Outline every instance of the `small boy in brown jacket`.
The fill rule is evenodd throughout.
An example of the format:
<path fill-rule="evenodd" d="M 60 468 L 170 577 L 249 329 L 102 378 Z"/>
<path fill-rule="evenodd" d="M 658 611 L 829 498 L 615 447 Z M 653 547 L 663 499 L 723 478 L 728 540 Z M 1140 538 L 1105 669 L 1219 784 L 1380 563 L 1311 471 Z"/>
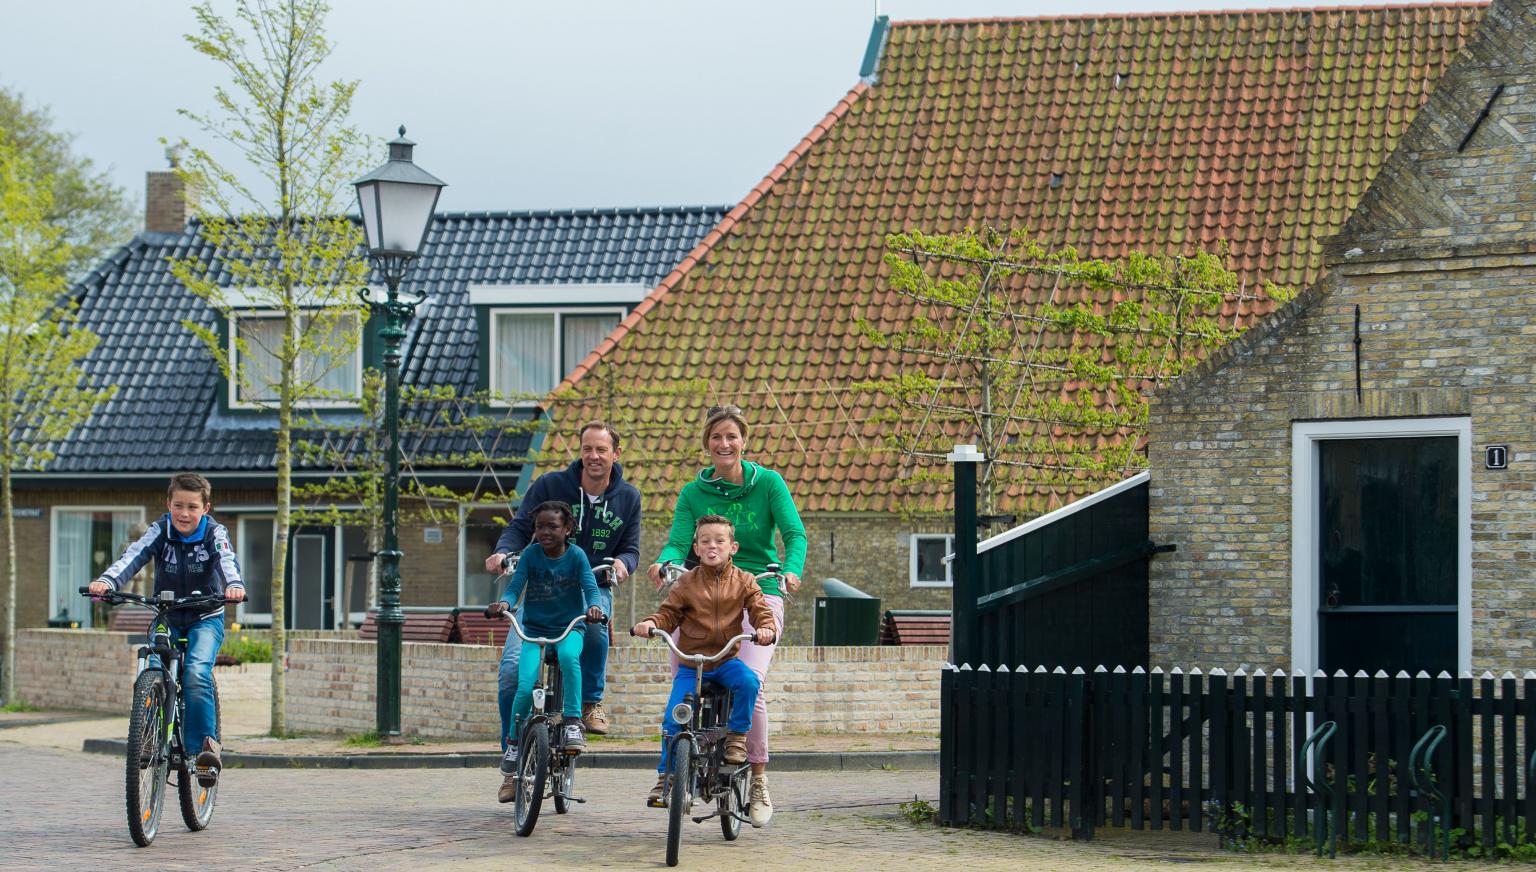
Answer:
<path fill-rule="evenodd" d="M 678 629 L 677 646 L 686 654 L 715 655 L 738 633 L 745 609 L 755 630 L 755 644 L 768 645 L 774 641 L 774 618 L 754 577 L 730 562 L 738 548 L 731 520 L 719 515 L 707 515 L 697 520 L 693 544 L 700 565 L 679 577 L 656 612 L 635 625 L 632 634 L 647 639 L 654 627 L 670 633 Z M 705 680 L 713 681 L 728 689 L 733 696 L 723 760 L 737 765 L 746 761 L 746 735 L 751 726 L 753 710 L 760 687 L 756 674 L 738 659 L 734 650 L 704 674 Z M 669 714 L 695 686 L 693 670 L 680 665 L 674 676 L 672 691 L 662 718 L 663 742 L 658 781 L 648 797 L 649 804 L 658 804 L 664 794 L 671 740 L 683 729 Z"/>

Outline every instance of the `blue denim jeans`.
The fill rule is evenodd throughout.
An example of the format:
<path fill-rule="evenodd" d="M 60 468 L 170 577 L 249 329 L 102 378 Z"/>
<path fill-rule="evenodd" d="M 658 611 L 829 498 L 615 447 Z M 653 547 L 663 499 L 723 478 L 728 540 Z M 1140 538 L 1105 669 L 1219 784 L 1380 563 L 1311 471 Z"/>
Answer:
<path fill-rule="evenodd" d="M 593 703 L 602 701 L 605 682 L 606 661 L 608 657 L 609 627 L 603 624 L 586 624 L 585 640 L 581 658 L 582 688 L 582 703 Z M 498 669 L 498 705 L 501 729 L 501 743 L 504 751 L 512 724 L 512 711 L 518 685 L 519 662 L 522 643 L 515 633 L 509 631 Z M 599 587 L 599 604 L 612 621 L 612 587 Z M 517 616 L 519 621 L 524 619 L 520 611 Z"/>
<path fill-rule="evenodd" d="M 171 625 L 172 634 L 184 635 L 188 641 L 182 665 L 181 679 L 187 703 L 186 719 L 184 725 L 185 751 L 193 757 L 201 750 L 205 736 L 219 740 L 213 671 L 215 659 L 224 639 L 225 631 L 224 616 L 221 612 L 188 625 Z M 151 655 L 151 665 L 158 665 L 160 658 Z"/>
<path fill-rule="evenodd" d="M 732 705 L 727 724 L 727 731 L 746 734 L 751 728 L 754 707 L 760 690 L 760 683 L 756 673 L 738 658 L 732 658 L 705 672 L 704 679 L 718 683 L 732 692 Z M 671 712 L 697 685 L 696 674 L 693 667 L 682 665 L 675 674 L 670 697 L 662 721 L 663 743 L 658 773 L 667 772 L 671 741 L 683 728 L 672 719 Z"/>

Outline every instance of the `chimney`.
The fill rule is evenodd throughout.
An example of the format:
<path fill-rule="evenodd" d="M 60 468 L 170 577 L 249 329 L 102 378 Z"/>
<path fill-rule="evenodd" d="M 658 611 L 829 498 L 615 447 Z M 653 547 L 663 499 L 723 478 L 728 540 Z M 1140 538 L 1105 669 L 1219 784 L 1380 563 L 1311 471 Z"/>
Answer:
<path fill-rule="evenodd" d="M 151 171 L 146 174 L 146 204 L 145 229 L 150 232 L 183 233 L 192 212 L 192 205 L 182 180 L 175 171 L 180 159 L 180 148 L 176 146 L 166 148 L 166 157 L 172 169 L 161 171 Z"/>

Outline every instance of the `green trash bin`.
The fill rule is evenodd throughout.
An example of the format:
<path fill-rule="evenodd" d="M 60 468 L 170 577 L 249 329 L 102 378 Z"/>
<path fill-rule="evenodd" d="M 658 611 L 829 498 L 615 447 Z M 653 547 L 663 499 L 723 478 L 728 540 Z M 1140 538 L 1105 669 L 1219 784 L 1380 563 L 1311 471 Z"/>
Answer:
<path fill-rule="evenodd" d="M 816 597 L 813 621 L 813 643 L 818 646 L 877 645 L 881 615 L 881 600 L 835 578 L 829 578 L 822 581 L 824 596 Z"/>

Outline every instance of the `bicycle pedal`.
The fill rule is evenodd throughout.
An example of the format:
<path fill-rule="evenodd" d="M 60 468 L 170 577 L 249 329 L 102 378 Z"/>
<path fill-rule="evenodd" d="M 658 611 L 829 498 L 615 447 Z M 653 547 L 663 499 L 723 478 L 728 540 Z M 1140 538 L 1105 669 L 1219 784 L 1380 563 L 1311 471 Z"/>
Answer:
<path fill-rule="evenodd" d="M 667 803 L 665 797 L 655 800 L 647 799 L 647 806 L 653 808 L 667 808 Z"/>
<path fill-rule="evenodd" d="M 221 772 L 220 768 L 212 767 L 196 767 L 195 772 L 195 776 L 198 783 L 203 787 L 213 787 L 218 783 Z"/>

